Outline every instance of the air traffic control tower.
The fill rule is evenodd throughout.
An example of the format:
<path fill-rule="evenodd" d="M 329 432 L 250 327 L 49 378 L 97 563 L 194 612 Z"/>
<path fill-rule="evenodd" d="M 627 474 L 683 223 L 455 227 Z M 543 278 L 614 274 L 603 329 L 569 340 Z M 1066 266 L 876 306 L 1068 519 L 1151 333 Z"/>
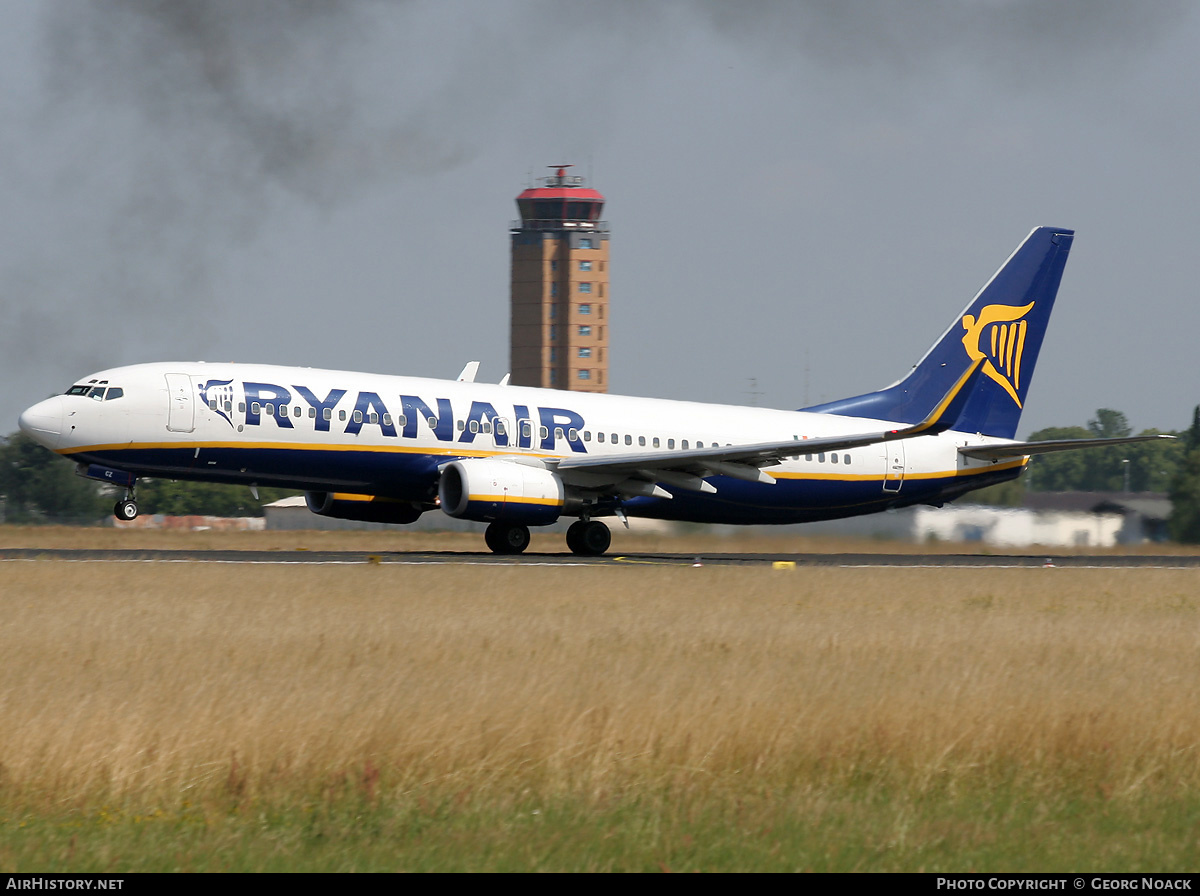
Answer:
<path fill-rule="evenodd" d="M 583 177 L 567 175 L 568 165 L 561 165 L 552 176 L 539 179 L 542 185 L 524 190 L 516 199 L 521 219 L 511 225 L 511 303 L 510 360 L 512 384 L 605 393 L 608 386 L 608 292 L 609 228 L 600 218 L 605 198 L 597 191 L 584 186 Z"/>

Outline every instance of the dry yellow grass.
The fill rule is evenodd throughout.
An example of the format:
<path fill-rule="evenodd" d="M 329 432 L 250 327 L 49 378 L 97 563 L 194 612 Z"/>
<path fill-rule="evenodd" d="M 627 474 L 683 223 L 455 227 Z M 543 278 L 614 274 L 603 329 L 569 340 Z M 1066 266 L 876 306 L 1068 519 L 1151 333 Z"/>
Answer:
<path fill-rule="evenodd" d="M 345 774 L 403 789 L 557 788 L 600 797 L 630 787 L 678 787 L 724 780 L 745 788 L 862 775 L 885 765 L 946 783 L 1009 767 L 1036 784 L 1083 765 L 1106 792 L 1132 794 L 1151 783 L 1193 788 L 1200 782 L 1200 604 L 1196 572 L 1157 570 L 888 570 L 680 568 L 549 568 L 368 565 L 307 567 L 17 562 L 0 564 L 0 780 L 9 793 L 65 804 L 102 795 L 158 800 L 326 786 Z"/>

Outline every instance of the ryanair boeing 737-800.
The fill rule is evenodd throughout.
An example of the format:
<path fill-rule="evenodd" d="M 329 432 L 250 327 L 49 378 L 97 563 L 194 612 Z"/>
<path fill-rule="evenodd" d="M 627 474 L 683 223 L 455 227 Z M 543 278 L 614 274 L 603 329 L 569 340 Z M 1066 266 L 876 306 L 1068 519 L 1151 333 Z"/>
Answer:
<path fill-rule="evenodd" d="M 574 553 L 597 556 L 608 549 L 611 532 L 599 518 L 636 516 L 712 523 L 783 524 L 859 515 L 912 504 L 940 505 L 965 493 L 1019 476 L 1033 454 L 1136 441 L 1140 438 L 1022 442 L 1013 440 L 1074 233 L 1069 229 L 1035 228 L 908 375 L 886 389 L 799 410 L 775 410 L 477 383 L 471 363 L 457 381 L 237 363 L 164 362 L 121 367 L 93 374 L 20 414 L 20 430 L 77 464 L 80 474 L 125 489 L 113 512 L 122 520 L 137 517 L 136 478 L 157 477 L 303 489 L 310 511 L 327 516 L 404 524 L 431 510 L 488 524 L 485 540 L 495 553 L 520 553 L 529 543 L 529 528 L 575 516 L 565 538 Z"/>

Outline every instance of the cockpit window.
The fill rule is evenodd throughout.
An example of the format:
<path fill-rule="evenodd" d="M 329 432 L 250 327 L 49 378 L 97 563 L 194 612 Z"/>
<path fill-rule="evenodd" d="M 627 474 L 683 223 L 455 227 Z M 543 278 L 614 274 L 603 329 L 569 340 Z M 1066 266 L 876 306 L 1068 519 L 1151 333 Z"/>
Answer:
<path fill-rule="evenodd" d="M 105 400 L 113 400 L 123 397 L 123 387 L 106 387 L 107 381 L 102 381 L 98 386 L 94 380 L 92 383 L 72 386 L 63 394 L 79 396 L 86 396 L 98 401 Z"/>

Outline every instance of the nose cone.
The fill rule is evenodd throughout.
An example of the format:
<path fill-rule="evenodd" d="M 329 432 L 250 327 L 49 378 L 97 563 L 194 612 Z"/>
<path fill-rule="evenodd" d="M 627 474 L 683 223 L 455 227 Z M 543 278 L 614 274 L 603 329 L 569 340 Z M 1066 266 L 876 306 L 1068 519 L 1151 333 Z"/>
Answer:
<path fill-rule="evenodd" d="M 62 440 L 63 420 L 63 400 L 61 396 L 55 396 L 36 404 L 21 413 L 18 420 L 19 429 L 28 436 L 44 446 L 52 449 L 58 447 Z"/>

